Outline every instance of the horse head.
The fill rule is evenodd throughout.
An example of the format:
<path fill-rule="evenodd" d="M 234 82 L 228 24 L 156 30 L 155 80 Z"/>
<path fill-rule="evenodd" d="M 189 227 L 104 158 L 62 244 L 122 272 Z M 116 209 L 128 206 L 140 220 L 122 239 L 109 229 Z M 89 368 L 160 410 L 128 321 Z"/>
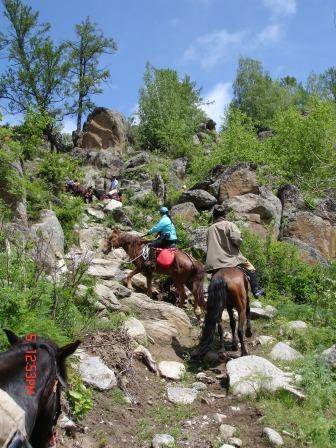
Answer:
<path fill-rule="evenodd" d="M 105 239 L 103 244 L 102 251 L 105 255 L 106 255 L 111 252 L 112 248 L 117 248 L 121 247 L 122 241 L 121 243 L 121 238 L 122 234 L 121 230 L 117 228 L 113 228 L 110 235 Z"/>
<path fill-rule="evenodd" d="M 4 330 L 11 346 L 9 350 L 0 356 L 1 377 L 0 387 L 10 395 L 24 409 L 26 416 L 27 437 L 31 445 L 38 448 L 47 448 L 49 440 L 54 436 L 54 428 L 61 411 L 60 397 L 61 391 L 61 386 L 67 387 L 66 358 L 75 352 L 81 341 L 77 340 L 60 348 L 50 340 L 40 338 L 36 335 L 29 335 L 24 338 L 20 338 L 13 332 L 9 330 Z M 34 371 L 34 381 L 29 381 L 30 389 L 27 382 L 27 368 L 31 376 Z M 17 375 L 17 371 L 23 371 L 23 375 Z M 26 382 L 22 381 L 25 377 Z"/>

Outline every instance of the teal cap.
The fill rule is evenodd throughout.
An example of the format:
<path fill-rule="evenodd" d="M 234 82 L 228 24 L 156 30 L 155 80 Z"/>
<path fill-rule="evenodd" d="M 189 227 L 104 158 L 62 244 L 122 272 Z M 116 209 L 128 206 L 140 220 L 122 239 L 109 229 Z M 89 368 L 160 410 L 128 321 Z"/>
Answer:
<path fill-rule="evenodd" d="M 168 213 L 168 208 L 164 206 L 162 207 L 161 207 L 159 211 L 161 213 L 159 214 L 164 214 Z"/>

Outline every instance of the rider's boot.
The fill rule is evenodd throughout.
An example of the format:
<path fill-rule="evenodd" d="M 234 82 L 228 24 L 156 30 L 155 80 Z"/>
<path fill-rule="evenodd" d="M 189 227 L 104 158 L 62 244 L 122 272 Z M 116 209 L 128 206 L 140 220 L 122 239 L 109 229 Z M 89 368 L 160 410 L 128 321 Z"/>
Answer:
<path fill-rule="evenodd" d="M 253 271 L 248 273 L 250 283 L 251 287 L 252 295 L 253 293 L 254 297 L 258 298 L 261 296 L 265 295 L 265 292 L 263 288 L 258 284 L 257 275 L 256 271 Z"/>

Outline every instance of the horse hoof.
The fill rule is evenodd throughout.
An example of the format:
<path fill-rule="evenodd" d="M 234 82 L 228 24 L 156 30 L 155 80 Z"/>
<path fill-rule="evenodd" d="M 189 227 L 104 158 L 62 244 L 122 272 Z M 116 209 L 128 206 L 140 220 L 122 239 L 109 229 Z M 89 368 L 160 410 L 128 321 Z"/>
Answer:
<path fill-rule="evenodd" d="M 232 349 L 230 350 L 234 351 L 238 351 L 238 345 L 233 344 L 232 347 Z"/>
<path fill-rule="evenodd" d="M 245 336 L 249 338 L 252 337 L 252 330 L 250 329 L 246 329 Z"/>

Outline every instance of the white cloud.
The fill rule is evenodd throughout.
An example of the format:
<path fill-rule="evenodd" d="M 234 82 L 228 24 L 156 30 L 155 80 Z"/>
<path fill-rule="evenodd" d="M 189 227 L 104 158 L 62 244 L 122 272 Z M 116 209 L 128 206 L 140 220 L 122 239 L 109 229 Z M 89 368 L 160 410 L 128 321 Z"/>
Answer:
<path fill-rule="evenodd" d="M 258 34 L 256 38 L 256 45 L 262 45 L 270 43 L 278 42 L 281 38 L 283 33 L 282 32 L 282 28 L 280 24 L 276 23 L 273 23 L 268 25 L 259 33 Z"/>
<path fill-rule="evenodd" d="M 225 109 L 231 101 L 232 97 L 232 85 L 229 81 L 224 83 L 218 83 L 205 95 L 204 100 L 205 102 L 209 102 L 212 104 L 206 104 L 202 106 L 202 108 L 210 118 L 211 118 L 217 123 L 217 127 L 222 123 Z"/>
<path fill-rule="evenodd" d="M 262 0 L 264 5 L 268 8 L 270 9 L 271 13 L 274 17 L 277 17 L 287 15 L 293 15 L 296 13 L 297 3 L 296 5 L 296 0 Z"/>
<path fill-rule="evenodd" d="M 194 60 L 199 60 L 203 68 L 208 68 L 217 64 L 221 59 L 226 57 L 232 46 L 240 43 L 245 35 L 245 31 L 239 31 L 231 34 L 224 29 L 223 30 L 214 32 L 200 36 L 196 39 L 195 43 L 190 45 L 184 53 L 182 57 L 183 62 L 186 62 Z"/>
<path fill-rule="evenodd" d="M 77 127 L 75 119 L 67 117 L 63 119 L 62 124 L 62 132 L 64 133 L 71 134 L 72 132 L 72 131 L 76 130 L 76 126 Z"/>

